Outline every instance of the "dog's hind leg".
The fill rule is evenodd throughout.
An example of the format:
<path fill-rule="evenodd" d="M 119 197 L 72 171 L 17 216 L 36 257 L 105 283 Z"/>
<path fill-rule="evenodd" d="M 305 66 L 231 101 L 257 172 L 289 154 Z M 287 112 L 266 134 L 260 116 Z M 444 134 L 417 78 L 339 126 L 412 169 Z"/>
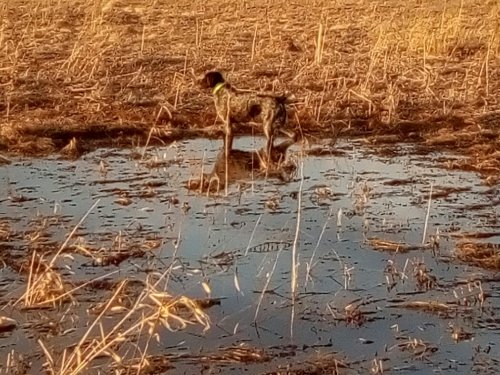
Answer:
<path fill-rule="evenodd" d="M 279 131 L 278 132 L 283 135 L 290 139 L 290 141 L 297 142 L 299 138 L 299 135 L 297 131 L 286 129 L 281 128 L 277 130 Z"/>
<path fill-rule="evenodd" d="M 274 117 L 275 116 L 271 115 L 266 117 L 263 120 L 263 128 L 264 134 L 266 138 L 266 149 L 265 147 L 267 162 L 270 162 L 272 159 L 272 153 L 274 138 L 274 128 L 273 130 Z"/>

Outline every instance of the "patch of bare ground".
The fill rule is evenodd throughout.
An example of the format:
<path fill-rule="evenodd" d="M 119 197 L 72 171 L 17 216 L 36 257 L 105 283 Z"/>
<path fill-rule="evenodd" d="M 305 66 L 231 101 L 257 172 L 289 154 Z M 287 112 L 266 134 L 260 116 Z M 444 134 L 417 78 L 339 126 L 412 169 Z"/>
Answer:
<path fill-rule="evenodd" d="M 238 2 L 234 0 L 208 1 L 99 1 L 11 0 L 0 5 L 0 113 L 0 150 L 16 153 L 41 154 L 60 151 L 72 141 L 69 158 L 101 145 L 143 145 L 149 136 L 152 143 L 159 143 L 190 136 L 214 135 L 215 116 L 210 96 L 195 85 L 194 75 L 216 67 L 228 72 L 231 81 L 245 88 L 293 93 L 298 99 L 289 118 L 293 126 L 300 126 L 305 135 L 334 133 L 340 127 L 345 134 L 366 136 L 370 142 L 421 141 L 433 150 L 453 149 L 469 156 L 462 162 L 453 162 L 448 167 L 479 171 L 490 185 L 497 183 L 500 172 L 500 73 L 498 1 L 439 2 L 361 1 L 316 1 L 314 5 L 285 1 Z"/>

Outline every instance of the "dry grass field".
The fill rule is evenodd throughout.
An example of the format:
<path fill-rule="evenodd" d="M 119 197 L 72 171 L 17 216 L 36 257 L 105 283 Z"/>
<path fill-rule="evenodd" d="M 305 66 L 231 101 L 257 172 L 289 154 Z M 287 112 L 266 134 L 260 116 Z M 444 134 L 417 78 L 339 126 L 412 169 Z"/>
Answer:
<path fill-rule="evenodd" d="M 89 148 L 92 140 L 102 144 L 132 144 L 142 142 L 153 127 L 164 141 L 181 137 L 212 133 L 215 118 L 209 94 L 198 89 L 194 76 L 214 68 L 225 70 L 232 82 L 243 87 L 293 93 L 298 99 L 291 121 L 309 135 L 330 133 L 341 127 L 346 134 L 366 135 L 371 143 L 419 140 L 438 148 L 457 148 L 472 157 L 462 165 L 450 166 L 481 171 L 494 184 L 500 171 L 500 52 L 500 4 L 497 0 L 397 1 L 236 1 L 232 0 L 206 1 L 114 1 L 10 0 L 0 4 L 0 113 L 0 148 L 15 152 L 57 152 L 74 137 L 82 149 Z"/>
<path fill-rule="evenodd" d="M 54 153 L 73 158 L 101 146 L 122 147 L 167 144 L 177 139 L 221 136 L 210 92 L 201 90 L 196 79 L 210 69 L 222 70 L 236 87 L 292 94 L 296 99 L 290 108 L 289 125 L 300 129 L 304 146 L 337 137 L 361 137 L 368 147 L 382 152 L 387 145 L 406 141 L 418 143 L 412 152 L 446 151 L 466 158 L 433 157 L 444 168 L 477 171 L 486 185 L 470 187 L 449 179 L 426 192 L 427 180 L 420 181 L 411 173 L 380 183 L 375 187 L 396 186 L 382 214 L 366 215 L 371 189 L 366 182 L 352 196 L 362 215 L 355 211 L 343 214 L 338 202 L 337 225 L 342 230 L 341 218 L 345 217 L 345 237 L 334 246 L 362 242 L 377 253 L 348 251 L 349 257 L 332 256 L 318 263 L 317 282 L 335 269 L 331 262 L 342 263 L 345 281 L 367 269 L 351 256 L 370 261 L 369 272 L 380 266 L 383 252 L 391 254 L 388 264 L 378 275 L 387 279 L 387 295 L 413 271 L 396 267 L 392 254 L 438 252 L 441 224 L 444 238 L 459 237 L 453 256 L 465 264 L 495 271 L 499 268 L 497 204 L 500 167 L 500 0 L 255 0 L 5 0 L 0 2 L 0 166 L 12 155 L 42 156 Z M 118 153 L 107 177 L 106 157 L 83 162 L 79 168 L 58 170 L 62 179 L 39 167 L 46 180 L 37 181 L 30 171 L 12 168 L 3 181 L 9 192 L 0 197 L 6 211 L 0 221 L 0 264 L 14 282 L 5 277 L 0 284 L 2 306 L 0 334 L 12 332 L 12 350 L 0 362 L 0 373 L 29 373 L 42 367 L 47 374 L 101 373 L 102 362 L 109 373 L 164 373 L 176 362 L 186 358 L 191 364 L 266 363 L 272 356 L 250 346 L 229 346 L 214 354 L 199 353 L 165 356 L 177 343 L 164 347 L 158 356 L 150 349 L 159 337 L 159 330 L 179 331 L 192 329 L 196 338 L 213 327 L 206 309 L 221 303 L 221 298 L 192 298 L 169 291 L 175 271 L 202 279 L 196 287 L 210 296 L 209 278 L 187 263 L 179 267 L 175 263 L 181 240 L 195 240 L 205 226 L 180 227 L 174 237 L 164 235 L 184 220 L 212 215 L 215 224 L 219 218 L 203 197 L 179 194 L 180 177 L 166 167 L 165 175 L 150 165 L 151 174 L 124 175 L 116 165 L 126 159 Z M 441 316 L 461 316 L 475 309 L 493 333 L 498 332 L 498 320 L 484 320 L 483 307 L 486 296 L 480 279 L 467 279 L 440 258 L 428 268 L 419 258 L 412 275 L 419 290 L 438 290 L 425 300 L 400 299 L 390 307 L 429 311 Z M 266 207 L 251 231 L 252 216 L 227 216 L 207 234 L 223 232 L 230 221 L 231 238 L 255 231 L 262 217 L 272 210 L 263 236 L 268 240 L 269 227 L 283 235 L 274 220 L 290 215 L 297 204 L 296 241 L 303 214 L 305 226 L 323 225 L 308 267 L 312 267 L 314 257 L 333 212 L 323 219 L 321 199 L 330 204 L 340 198 L 322 181 L 312 181 L 308 191 L 316 199 L 302 214 L 296 191 L 280 186 L 272 197 L 255 195 L 248 200 Z M 55 214 L 44 217 L 42 207 L 61 185 L 43 185 L 47 181 L 65 182 L 79 173 L 63 209 L 83 205 L 82 199 L 97 199 L 76 224 L 67 216 Z M 357 329 L 379 312 L 374 308 L 364 316 L 356 304 L 348 303 L 343 311 L 332 303 L 327 314 L 318 308 L 321 322 L 344 321 Z M 244 250 L 198 248 L 200 259 L 214 249 L 202 272 L 230 268 L 238 257 L 247 258 L 250 241 Z M 155 250 L 172 250 L 172 265 L 144 266 L 145 281 L 134 280 L 137 271 L 119 274 L 121 262 L 153 261 Z M 436 346 L 397 334 L 399 342 L 387 351 L 413 352 L 418 363 L 438 350 Z M 317 357 L 311 372 L 278 370 L 272 374 L 351 373 L 341 360 Z M 109 247 L 92 233 L 93 209 L 113 221 L 128 221 L 124 230 L 117 223 L 103 235 L 104 225 L 94 232 L 111 238 Z M 418 207 L 410 224 L 419 230 L 421 214 L 427 207 L 422 244 L 406 244 L 412 206 Z M 424 244 L 433 202 L 441 203 L 435 234 Z M 376 355 L 367 368 L 375 375 L 400 365 L 399 358 L 383 365 Z M 165 227 L 154 231 L 141 222 L 156 218 L 151 206 L 164 211 Z M 67 260 L 83 263 L 80 281 L 63 266 Z M 375 237 L 364 237 L 370 219 L 375 228 L 382 216 L 384 224 Z M 203 345 L 210 349 L 232 333 L 228 330 Z M 246 296 L 258 300 L 255 321 L 268 284 L 259 297 L 249 288 Z M 392 202 L 422 193 L 423 197 L 393 208 Z M 396 229 L 389 239 L 383 237 L 386 217 Z M 477 333 L 452 330 L 457 343 Z M 462 225 L 458 217 L 483 227 L 477 233 Z M 295 299 L 296 265 L 291 263 L 292 295 Z M 275 358 L 295 357 L 295 349 L 287 348 Z M 340 177 L 339 170 L 329 171 L 328 185 Z M 405 212 L 404 220 L 395 221 L 390 210 Z M 237 268 L 231 278 L 241 296 Z M 171 167 L 173 157 L 153 162 Z M 254 129 L 247 125 L 237 131 L 249 135 Z M 492 353 L 492 372 L 496 373 L 499 364 Z M 98 204 L 101 199 L 112 209 L 111 214 Z M 472 216 L 452 216 L 457 208 Z M 498 283 L 498 276 L 491 276 L 482 281 Z M 492 237 L 494 242 L 482 243 L 473 240 Z M 42 321 L 44 311 L 51 315 L 49 323 Z M 341 153 L 357 150 L 351 143 Z M 456 201 L 444 199 L 464 192 Z M 478 202 L 462 197 L 480 195 Z M 269 252 L 272 245 L 264 244 L 262 253 Z M 488 291 L 498 301 L 495 286 Z M 445 293 L 465 290 L 451 298 Z M 350 225 L 358 236 L 350 239 Z M 357 180 L 351 175 L 342 186 Z M 318 233 L 310 230 L 308 242 Z M 141 218 L 131 221 L 137 210 Z M 499 317 L 496 304 L 492 316 Z M 465 352 L 456 351 L 461 361 Z M 233 328 L 236 337 L 240 321 Z"/>

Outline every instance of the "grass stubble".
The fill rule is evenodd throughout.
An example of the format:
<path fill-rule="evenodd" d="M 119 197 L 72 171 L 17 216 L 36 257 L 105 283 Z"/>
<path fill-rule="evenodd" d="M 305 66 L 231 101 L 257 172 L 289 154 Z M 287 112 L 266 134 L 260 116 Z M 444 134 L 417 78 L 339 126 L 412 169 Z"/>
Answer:
<path fill-rule="evenodd" d="M 293 93 L 298 99 L 289 121 L 312 140 L 342 129 L 343 134 L 363 135 L 373 143 L 414 140 L 435 149 L 460 149 L 468 158 L 447 163 L 445 167 L 478 170 L 489 184 L 496 184 L 500 172 L 499 97 L 500 91 L 498 2 L 473 0 L 402 4 L 398 1 L 352 2 L 315 1 L 311 4 L 282 2 L 186 1 L 171 2 L 164 0 L 140 2 L 107 1 L 11 0 L 0 5 L 0 49 L 0 113 L 0 147 L 8 152 L 43 153 L 59 151 L 71 158 L 99 144 L 131 145 L 167 143 L 188 136 L 219 134 L 210 97 L 196 86 L 193 75 L 215 67 L 228 72 L 232 82 L 243 87 Z"/>

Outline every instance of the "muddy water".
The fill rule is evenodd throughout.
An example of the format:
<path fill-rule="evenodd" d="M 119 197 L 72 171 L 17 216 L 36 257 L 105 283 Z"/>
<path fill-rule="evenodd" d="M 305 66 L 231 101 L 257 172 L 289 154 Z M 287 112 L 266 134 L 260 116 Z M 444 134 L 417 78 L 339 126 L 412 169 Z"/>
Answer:
<path fill-rule="evenodd" d="M 226 192 L 209 196 L 185 189 L 186 183 L 209 171 L 217 156 L 220 142 L 200 139 L 148 150 L 143 157 L 132 150 L 101 149 L 74 162 L 54 158 L 17 160 L 0 168 L 0 217 L 9 223 L 13 232 L 1 250 L 14 260 L 25 258 L 32 234 L 43 232 L 43 239 L 34 241 L 42 249 L 55 251 L 82 217 L 87 214 L 58 265 L 64 278 L 74 283 L 102 276 L 110 280 L 144 280 L 148 274 L 164 272 L 173 265 L 168 291 L 194 298 L 220 298 L 220 304 L 207 309 L 213 326 L 206 333 L 194 326 L 183 332 L 160 331 L 160 343 L 150 344 L 150 353 L 170 356 L 176 373 L 264 373 L 286 366 L 296 370 L 318 369 L 332 356 L 346 364 L 345 373 L 367 373 L 379 362 L 388 373 L 495 373 L 499 371 L 500 296 L 497 273 L 460 263 L 455 257 L 455 244 L 463 233 L 489 233 L 488 242 L 500 244 L 498 189 L 482 185 L 476 174 L 444 170 L 443 163 L 455 156 L 438 154 L 421 154 L 415 145 L 393 145 L 382 155 L 356 141 L 340 141 L 332 155 L 304 156 L 298 146 L 292 147 L 289 157 L 296 161 L 297 172 L 289 183 L 271 179 L 249 179 L 232 183 Z M 8 265 L 1 270 L 0 293 L 5 314 L 19 322 L 16 329 L 0 335 L 0 357 L 13 350 L 26 355 L 35 364 L 44 360 L 37 338 L 42 336 L 54 352 L 79 341 L 91 317 L 87 308 L 110 296 L 103 291 L 79 291 L 74 298 L 80 303 L 70 308 L 60 330 L 46 333 L 53 311 L 22 311 L 7 304 L 22 295 L 27 280 Z M 74 250 L 76 244 L 105 252 L 123 248 L 147 250 L 143 256 L 127 258 L 119 264 L 102 264 Z M 270 356 L 264 363 L 239 363 L 222 356 L 226 348 L 241 345 L 263 350 Z M 442 302 L 457 308 L 444 314 L 407 307 L 411 301 Z M 373 246 L 374 239 L 411 246 L 410 251 L 380 251 Z M 297 251 L 297 292 L 294 304 L 291 299 L 292 249 Z M 262 139 L 244 138 L 237 141 L 235 147 L 250 150 L 260 146 Z M 425 288 L 418 280 L 417 264 L 433 282 Z M 452 333 L 460 330 L 469 334 L 458 340 Z M 488 296 L 482 304 L 478 296 Z"/>

